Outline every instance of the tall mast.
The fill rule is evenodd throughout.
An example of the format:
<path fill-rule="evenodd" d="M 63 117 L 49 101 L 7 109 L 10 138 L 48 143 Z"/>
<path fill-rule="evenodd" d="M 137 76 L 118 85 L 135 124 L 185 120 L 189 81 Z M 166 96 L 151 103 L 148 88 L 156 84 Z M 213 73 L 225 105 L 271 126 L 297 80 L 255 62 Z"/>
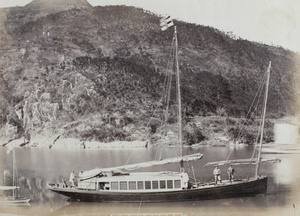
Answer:
<path fill-rule="evenodd" d="M 12 152 L 13 150 L 13 174 L 12 172 L 13 178 L 13 186 L 15 186 L 15 149 L 13 148 Z M 13 199 L 15 199 L 15 189 L 13 189 Z"/>
<path fill-rule="evenodd" d="M 180 82 L 180 75 L 178 59 L 178 46 L 177 31 L 176 26 L 174 26 L 174 30 L 175 44 L 175 55 L 176 67 L 177 81 L 177 85 L 178 103 L 178 126 L 179 140 L 180 156 L 182 156 L 183 155 L 182 150 L 182 143 L 183 145 L 182 136 L 182 122 L 181 99 Z"/>
<path fill-rule="evenodd" d="M 260 142 L 259 147 L 258 155 L 258 159 L 256 167 L 255 178 L 257 178 L 261 160 L 261 154 L 263 138 L 264 130 L 265 119 L 266 111 L 267 102 L 268 96 L 269 84 L 270 76 L 271 62 L 270 60 L 269 65 L 267 71 L 267 79 L 265 89 L 264 105 L 263 116 L 261 128 Z"/>

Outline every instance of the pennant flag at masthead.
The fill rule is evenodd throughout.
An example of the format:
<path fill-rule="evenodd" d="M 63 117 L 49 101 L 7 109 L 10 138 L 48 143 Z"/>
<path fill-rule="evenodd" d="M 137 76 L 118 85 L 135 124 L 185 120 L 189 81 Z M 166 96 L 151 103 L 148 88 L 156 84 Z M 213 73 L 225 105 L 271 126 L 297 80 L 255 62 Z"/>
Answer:
<path fill-rule="evenodd" d="M 168 17 L 164 17 L 160 19 L 160 22 L 161 30 L 164 31 L 170 27 L 174 25 L 173 21 L 169 15 Z"/>

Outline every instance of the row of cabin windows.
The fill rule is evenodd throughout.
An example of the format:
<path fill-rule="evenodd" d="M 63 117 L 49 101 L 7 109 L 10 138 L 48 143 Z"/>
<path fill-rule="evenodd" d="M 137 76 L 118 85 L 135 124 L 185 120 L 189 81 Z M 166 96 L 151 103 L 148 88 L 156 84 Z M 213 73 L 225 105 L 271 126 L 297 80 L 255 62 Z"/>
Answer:
<path fill-rule="evenodd" d="M 111 182 L 111 190 L 135 190 L 154 189 L 166 189 L 181 188 L 181 180 L 161 180 L 159 181 L 129 181 Z"/>

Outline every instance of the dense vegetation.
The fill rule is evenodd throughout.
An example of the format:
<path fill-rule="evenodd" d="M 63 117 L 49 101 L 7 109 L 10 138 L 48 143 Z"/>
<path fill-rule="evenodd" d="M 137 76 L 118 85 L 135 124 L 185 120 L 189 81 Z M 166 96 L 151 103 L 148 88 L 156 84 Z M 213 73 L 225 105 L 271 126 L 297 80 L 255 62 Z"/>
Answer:
<path fill-rule="evenodd" d="M 36 134 L 49 134 L 80 138 L 86 140 L 97 140 L 101 141 L 146 139 L 150 134 L 157 143 L 163 137 L 162 123 L 163 109 L 161 99 L 164 91 L 164 80 L 173 32 L 171 29 L 161 33 L 158 25 L 160 16 L 132 7 L 118 6 L 96 7 L 76 7 L 50 13 L 36 6 L 39 1 L 34 1 L 25 7 L 6 9 L 0 12 L 6 16 L 0 26 L 1 34 L 1 113 L 0 118 L 3 137 L 15 138 L 24 136 L 28 139 Z M 297 96 L 293 91 L 297 68 L 294 60 L 295 54 L 282 48 L 255 43 L 240 39 L 234 39 L 215 29 L 173 20 L 178 29 L 179 45 L 179 52 L 185 125 L 194 125 L 185 130 L 187 143 L 191 144 L 206 140 L 205 127 L 201 129 L 193 124 L 198 116 L 222 115 L 240 118 L 246 115 L 266 70 L 269 61 L 272 61 L 272 74 L 268 110 L 272 118 L 295 113 L 294 107 L 290 105 Z M 171 97 L 171 111 L 168 123 L 169 130 L 175 129 L 175 97 Z M 236 132 L 232 129 L 223 132 L 233 136 Z"/>

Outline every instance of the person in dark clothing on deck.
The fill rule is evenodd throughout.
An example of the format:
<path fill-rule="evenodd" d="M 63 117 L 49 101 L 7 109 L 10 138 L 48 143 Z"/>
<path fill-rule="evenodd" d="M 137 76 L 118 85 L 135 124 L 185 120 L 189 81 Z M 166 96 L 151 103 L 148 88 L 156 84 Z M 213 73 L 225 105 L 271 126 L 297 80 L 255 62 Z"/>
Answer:
<path fill-rule="evenodd" d="M 234 167 L 233 169 L 231 164 L 227 170 L 228 176 L 231 184 L 232 180 L 233 182 L 234 174 L 234 170 L 235 172 Z"/>

